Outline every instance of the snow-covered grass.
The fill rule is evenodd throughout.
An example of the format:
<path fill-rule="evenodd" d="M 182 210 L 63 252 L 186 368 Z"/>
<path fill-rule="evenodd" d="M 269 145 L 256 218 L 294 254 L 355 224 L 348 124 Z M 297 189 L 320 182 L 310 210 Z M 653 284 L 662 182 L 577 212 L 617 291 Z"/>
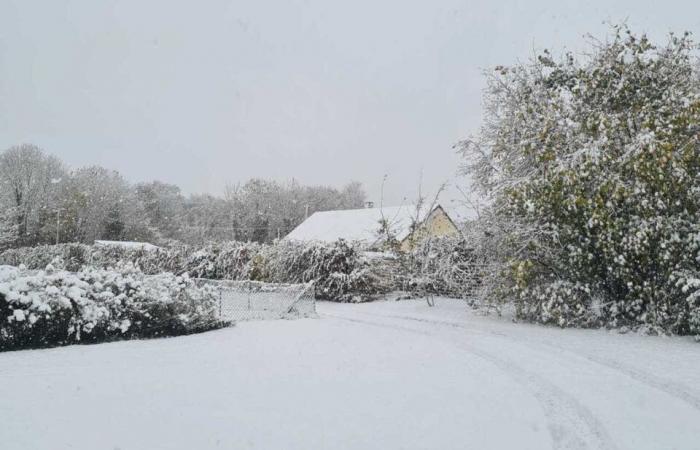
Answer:
<path fill-rule="evenodd" d="M 320 319 L 248 322 L 229 328 L 187 337 L 0 353 L 0 449 L 213 449 L 218 448 L 299 449 L 322 448 L 345 449 L 507 449 L 589 448 L 594 449 L 696 449 L 700 432 L 700 347 L 689 339 L 622 335 L 599 330 L 569 330 L 513 323 L 504 318 L 482 317 L 455 300 L 439 299 L 434 309 L 417 300 L 363 304 L 318 304 Z"/>

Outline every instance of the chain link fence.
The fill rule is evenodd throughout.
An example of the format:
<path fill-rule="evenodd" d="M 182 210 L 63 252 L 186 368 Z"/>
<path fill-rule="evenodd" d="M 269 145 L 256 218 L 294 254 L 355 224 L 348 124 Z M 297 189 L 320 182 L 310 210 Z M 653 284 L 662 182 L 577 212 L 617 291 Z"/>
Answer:
<path fill-rule="evenodd" d="M 218 301 L 218 315 L 223 320 L 238 321 L 280 319 L 291 319 L 316 316 L 316 309 L 314 287 L 313 283 L 301 284 L 283 284 L 248 281 L 215 280 L 207 279 L 196 279 L 195 283 L 201 287 L 205 286 L 212 290 Z"/>

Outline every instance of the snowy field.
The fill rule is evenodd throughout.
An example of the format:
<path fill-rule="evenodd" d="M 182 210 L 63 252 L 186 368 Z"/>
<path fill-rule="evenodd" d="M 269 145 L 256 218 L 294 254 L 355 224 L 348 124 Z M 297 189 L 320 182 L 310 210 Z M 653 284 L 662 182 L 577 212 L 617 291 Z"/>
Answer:
<path fill-rule="evenodd" d="M 369 304 L 318 304 L 319 319 L 244 322 L 232 328 L 186 337 L 5 353 L 0 353 L 0 445 L 3 450 L 28 449 L 146 449 L 459 449 L 700 449 L 700 345 L 687 339 L 622 335 L 601 331 L 567 330 L 511 323 L 505 319 L 478 316 L 458 301 L 439 299 L 436 308 L 429 309 L 422 301 L 380 302 Z"/>

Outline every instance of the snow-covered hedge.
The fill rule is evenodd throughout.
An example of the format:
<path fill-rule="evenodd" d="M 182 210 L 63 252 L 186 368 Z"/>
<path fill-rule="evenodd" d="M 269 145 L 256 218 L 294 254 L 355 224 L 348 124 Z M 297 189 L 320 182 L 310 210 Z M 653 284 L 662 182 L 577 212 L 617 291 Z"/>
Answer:
<path fill-rule="evenodd" d="M 0 264 L 17 265 L 23 264 L 31 269 L 39 269 L 55 261 L 62 261 L 62 268 L 73 271 L 89 266 L 108 268 L 124 262 L 133 264 L 147 274 L 170 272 L 180 275 L 187 274 L 193 278 L 236 280 L 250 280 L 279 283 L 305 283 L 314 280 L 317 298 L 336 301 L 357 301 L 368 300 L 388 289 L 380 280 L 373 266 L 367 263 L 355 246 L 342 241 L 331 244 L 282 242 L 270 245 L 253 243 L 233 242 L 196 247 L 181 245 L 151 250 L 118 247 L 90 246 L 82 244 L 65 244 L 8 250 L 0 254 Z"/>
<path fill-rule="evenodd" d="M 0 253 L 0 265 L 17 266 L 22 265 L 30 269 L 41 269 L 46 267 L 56 260 L 62 261 L 63 268 L 72 271 L 76 271 L 86 264 L 93 247 L 82 244 L 60 244 L 58 245 L 47 245 L 32 247 L 25 247 L 10 249 Z"/>
<path fill-rule="evenodd" d="M 257 273 L 261 281 L 291 283 L 304 283 L 314 280 L 316 296 L 320 299 L 339 301 L 362 301 L 371 299 L 386 291 L 376 274 L 371 268 L 356 247 L 343 241 L 339 241 L 331 245 L 317 244 L 283 243 L 265 247 L 258 260 Z"/>
<path fill-rule="evenodd" d="M 82 342 L 99 342 L 111 340 L 181 335 L 226 326 L 216 315 L 217 301 L 207 287 L 198 287 L 186 276 L 177 276 L 168 273 L 148 277 L 129 263 L 114 270 L 88 268 L 76 273 L 55 269 L 51 264 L 41 271 L 30 271 L 24 268 L 0 267 L 0 350 L 64 345 Z"/>

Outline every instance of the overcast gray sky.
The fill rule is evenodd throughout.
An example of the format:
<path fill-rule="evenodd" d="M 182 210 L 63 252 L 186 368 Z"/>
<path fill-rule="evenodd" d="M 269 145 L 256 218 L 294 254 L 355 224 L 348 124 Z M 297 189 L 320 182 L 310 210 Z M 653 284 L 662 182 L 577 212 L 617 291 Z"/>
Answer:
<path fill-rule="evenodd" d="M 405 1 L 358 0 L 337 2 L 325 0 L 287 1 L 58 1 L 0 0 L 0 149 L 31 141 L 75 167 L 94 163 L 119 171 L 131 181 L 158 179 L 180 185 L 186 193 L 201 192 L 222 193 L 224 185 L 254 177 L 282 179 L 295 178 L 303 183 L 340 185 L 354 178 L 364 183 L 371 198 L 378 200 L 383 174 L 387 174 L 386 203 L 398 203 L 406 196 L 414 196 L 421 169 L 427 191 L 454 177 L 458 160 L 451 145 L 478 129 L 481 115 L 482 69 L 528 57 L 534 48 L 580 48 L 584 33 L 605 34 L 604 21 L 627 21 L 632 27 L 660 38 L 669 30 L 700 32 L 700 0 L 558 1 Z"/>

